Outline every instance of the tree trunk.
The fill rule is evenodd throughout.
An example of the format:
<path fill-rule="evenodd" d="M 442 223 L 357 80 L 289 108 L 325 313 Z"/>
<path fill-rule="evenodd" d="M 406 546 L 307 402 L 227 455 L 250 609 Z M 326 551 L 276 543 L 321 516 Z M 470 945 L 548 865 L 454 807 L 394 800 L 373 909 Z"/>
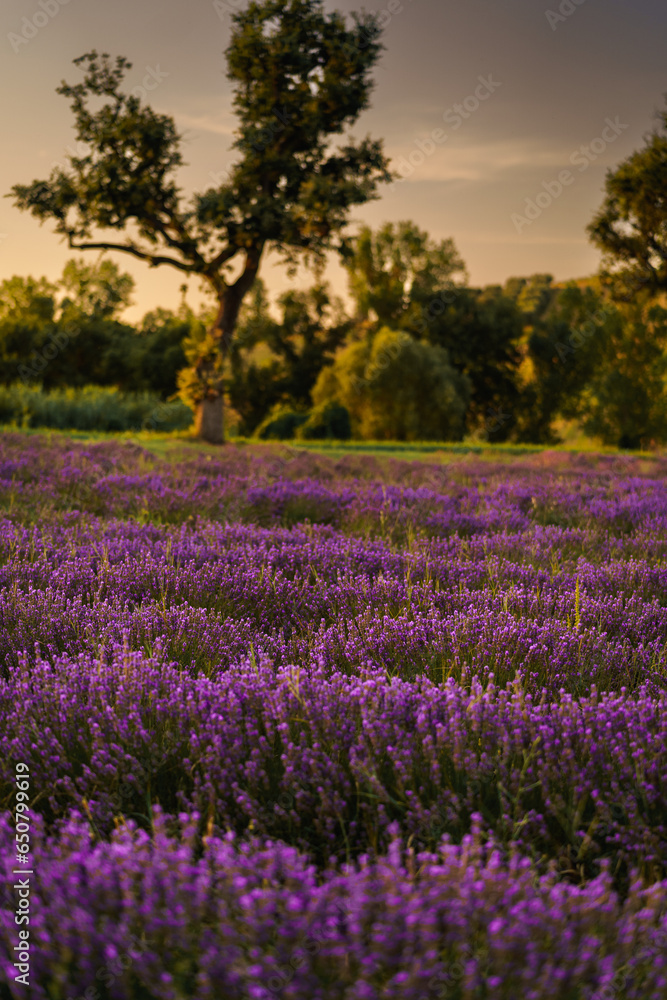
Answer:
<path fill-rule="evenodd" d="M 218 301 L 218 312 L 209 332 L 218 349 L 220 361 L 223 367 L 227 357 L 243 299 L 256 277 L 263 246 L 262 241 L 258 246 L 247 252 L 244 269 L 234 284 L 228 285 L 220 278 L 209 278 Z M 198 404 L 195 416 L 195 432 L 198 438 L 212 444 L 224 444 L 223 410 L 224 400 L 224 390 L 219 369 L 216 377 L 214 363 L 210 357 L 201 359 L 197 366 L 208 385 L 208 392 L 204 399 Z"/>
<path fill-rule="evenodd" d="M 195 416 L 195 432 L 198 438 L 210 444 L 224 444 L 223 413 L 223 395 L 218 395 L 211 398 L 205 399 L 198 404 Z"/>
<path fill-rule="evenodd" d="M 224 386 L 215 361 L 210 356 L 199 358 L 196 367 L 198 376 L 202 384 L 203 396 L 197 404 L 195 414 L 195 434 L 201 440 L 211 444 L 224 444 L 224 421 L 223 417 L 224 401 Z"/>

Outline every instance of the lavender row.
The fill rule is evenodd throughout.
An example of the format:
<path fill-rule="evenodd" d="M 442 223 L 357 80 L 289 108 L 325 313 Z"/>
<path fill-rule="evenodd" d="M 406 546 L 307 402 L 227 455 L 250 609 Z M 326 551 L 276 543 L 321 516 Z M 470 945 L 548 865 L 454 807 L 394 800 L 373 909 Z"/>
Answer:
<path fill-rule="evenodd" d="M 583 556 L 568 560 L 567 547 L 580 532 L 541 528 L 530 537 L 493 536 L 414 543 L 410 550 L 395 551 L 383 542 L 349 538 L 332 528 L 309 526 L 289 530 L 207 524 L 198 529 L 77 518 L 75 524 L 26 529 L 0 520 L 0 662 L 10 667 L 22 651 L 32 655 L 38 642 L 42 655 L 78 654 L 92 647 L 106 649 L 126 635 L 134 648 L 151 650 L 159 639 L 170 656 L 187 666 L 214 672 L 242 661 L 252 647 L 282 665 L 323 659 L 333 669 L 351 672 L 380 669 L 408 678 L 424 672 L 433 679 L 494 673 L 498 683 L 510 682 L 520 671 L 531 688 L 584 693 L 594 684 L 602 690 L 647 685 L 652 691 L 664 690 L 667 641 L 667 610 L 659 600 L 667 585 L 667 567 L 660 564 L 660 547 L 667 548 L 665 539 L 652 545 L 655 565 L 625 555 L 617 538 L 608 547 L 608 560 L 601 565 Z"/>
<path fill-rule="evenodd" d="M 78 509 L 108 516 L 137 517 L 179 522 L 198 516 L 273 525 L 305 521 L 334 524 L 352 533 L 373 532 L 390 533 L 402 541 L 410 530 L 434 537 L 532 529 L 536 525 L 582 525 L 623 534 L 642 526 L 661 531 L 667 522 L 667 488 L 665 463 L 654 462 L 656 478 L 641 477 L 637 463 L 569 460 L 568 468 L 553 475 L 536 460 L 494 467 L 489 463 L 457 462 L 447 467 L 426 464 L 418 471 L 407 463 L 384 464 L 355 455 L 336 462 L 301 453 L 275 454 L 261 459 L 244 449 L 228 449 L 220 456 L 184 454 L 177 464 L 158 459 L 139 448 L 109 443 L 76 448 L 46 439 L 7 435 L 0 445 L 0 493 L 9 507 L 29 510 L 41 518 L 55 509 Z M 394 482 L 382 482 L 390 469 Z M 406 485 L 395 485 L 406 476 Z"/>
<path fill-rule="evenodd" d="M 85 997 L 89 1000 L 185 1000 L 247 1000 L 429 1000 L 486 996 L 499 1000 L 640 1000 L 667 996 L 667 882 L 645 888 L 635 880 L 621 904 L 606 872 L 582 888 L 555 882 L 551 876 L 537 877 L 526 859 L 506 858 L 477 832 L 458 847 L 444 842 L 437 853 L 416 853 L 394 838 L 386 856 L 331 870 L 322 878 L 296 850 L 280 844 L 240 843 L 232 836 L 207 838 L 202 853 L 198 848 L 197 817 L 182 816 L 177 834 L 156 809 L 151 837 L 128 823 L 107 842 L 93 843 L 86 821 L 71 818 L 56 838 L 34 837 L 30 938 L 31 998 Z M 24 998 L 24 987 L 14 983 L 15 902 L 9 877 L 0 886 L 0 977 L 5 977 L 7 997 Z M 3 849 L 11 850 L 12 831 L 5 820 L 0 828 Z"/>
<path fill-rule="evenodd" d="M 387 847 L 393 822 L 417 845 L 432 849 L 446 833 L 458 840 L 470 829 L 472 815 L 480 812 L 485 828 L 506 846 L 512 844 L 541 863 L 554 858 L 562 869 L 578 868 L 591 875 L 602 857 L 614 857 L 619 878 L 629 866 L 642 866 L 645 876 L 661 877 L 667 850 L 667 696 L 592 695 L 586 698 L 535 699 L 517 687 L 503 690 L 473 680 L 469 691 L 452 682 L 438 686 L 425 679 L 388 682 L 384 676 L 350 677 L 313 665 L 309 672 L 253 662 L 214 678 L 194 677 L 161 660 L 117 649 L 109 660 L 63 658 L 15 669 L 0 686 L 2 802 L 9 803 L 13 760 L 29 764 L 34 789 L 41 790 L 34 806 L 53 822 L 73 808 L 87 809 L 96 830 L 106 835 L 118 815 L 144 817 L 150 800 L 169 812 L 195 808 L 220 828 L 277 838 L 306 850 L 323 866 L 331 856 L 346 857 Z"/>
<path fill-rule="evenodd" d="M 95 577 L 101 563 L 116 567 L 129 560 L 136 562 L 148 585 L 155 588 L 157 570 L 172 590 L 176 569 L 199 570 L 220 564 L 236 569 L 281 571 L 288 577 L 303 575 L 312 567 L 317 571 L 317 582 L 329 584 L 353 572 L 368 577 L 401 580 L 409 570 L 412 584 L 429 580 L 445 587 L 466 586 L 470 589 L 494 589 L 494 584 L 531 585 L 554 592 L 574 589 L 575 580 L 602 593 L 639 592 L 647 596 L 663 596 L 667 577 L 667 539 L 664 534 L 638 530 L 629 538 L 618 539 L 579 529 L 533 527 L 532 531 L 515 534 L 490 532 L 470 540 L 456 536 L 443 540 L 413 539 L 409 545 L 399 548 L 381 539 L 368 540 L 350 537 L 332 528 L 306 524 L 290 529 L 201 521 L 196 529 L 86 516 L 67 511 L 61 524 L 25 527 L 8 518 L 0 519 L 0 554 L 5 564 L 1 581 L 6 587 L 15 579 L 38 584 L 49 582 L 55 574 L 67 586 L 67 570 L 75 555 L 83 570 Z"/>
<path fill-rule="evenodd" d="M 587 693 L 593 684 L 600 690 L 636 689 L 642 685 L 655 694 L 665 688 L 664 658 L 667 639 L 666 611 L 636 600 L 597 602 L 585 597 L 580 601 L 578 623 L 574 597 L 558 599 L 562 618 L 520 616 L 518 602 L 529 604 L 529 596 L 516 592 L 510 600 L 478 592 L 460 591 L 448 598 L 449 612 L 442 612 L 415 598 L 404 610 L 388 607 L 387 588 L 376 586 L 376 600 L 358 608 L 360 588 L 351 582 L 328 593 L 320 608 L 309 606 L 302 590 L 270 577 L 261 588 L 246 575 L 234 617 L 184 603 L 172 606 L 151 599 L 133 607 L 121 606 L 113 592 L 104 599 L 85 604 L 81 594 L 68 599 L 52 587 L 0 592 L 0 656 L 6 671 L 27 653 L 31 661 L 41 656 L 52 659 L 64 653 L 75 656 L 93 649 L 107 653 L 125 640 L 133 650 L 160 650 L 185 668 L 214 675 L 245 662 L 250 651 L 271 659 L 275 666 L 299 665 L 306 671 L 311 662 L 351 675 L 378 672 L 407 679 L 424 675 L 437 682 L 452 677 L 467 685 L 473 677 L 483 678 L 493 673 L 498 684 L 508 684 L 519 676 L 530 691 Z M 224 601 L 233 607 L 239 577 L 224 592 Z M 330 622 L 333 602 L 349 611 Z"/>

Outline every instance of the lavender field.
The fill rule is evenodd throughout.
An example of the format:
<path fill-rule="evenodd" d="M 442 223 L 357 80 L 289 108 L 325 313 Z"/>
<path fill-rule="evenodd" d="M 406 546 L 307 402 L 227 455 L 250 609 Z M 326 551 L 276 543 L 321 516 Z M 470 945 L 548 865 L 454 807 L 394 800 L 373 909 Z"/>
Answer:
<path fill-rule="evenodd" d="M 667 997 L 667 458 L 549 453 L 408 462 L 359 454 L 336 458 L 282 448 L 228 446 L 210 454 L 191 448 L 161 459 L 133 444 L 5 434 L 0 441 L 0 838 L 7 871 L 0 890 L 0 997 L 45 1000 L 272 1000 L 642 1000 Z M 29 775 L 30 987 L 16 981 L 15 805 L 19 762 Z"/>

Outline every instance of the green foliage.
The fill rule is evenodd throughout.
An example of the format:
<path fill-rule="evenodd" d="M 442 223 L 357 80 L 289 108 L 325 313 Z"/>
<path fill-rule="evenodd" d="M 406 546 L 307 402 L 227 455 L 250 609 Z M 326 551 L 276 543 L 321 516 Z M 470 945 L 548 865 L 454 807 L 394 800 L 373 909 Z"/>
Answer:
<path fill-rule="evenodd" d="M 26 384 L 40 385 L 47 390 L 88 385 L 115 386 L 126 392 L 152 392 L 165 398 L 176 393 L 176 373 L 185 363 L 183 341 L 197 322 L 191 311 L 184 304 L 177 314 L 161 309 L 148 313 L 137 329 L 118 320 L 118 314 L 128 305 L 134 282 L 129 274 L 120 272 L 114 263 L 106 261 L 93 267 L 82 261 L 70 260 L 65 265 L 62 278 L 55 284 L 40 279 L 13 277 L 0 283 L 0 384 L 10 384 L 19 378 Z"/>
<path fill-rule="evenodd" d="M 256 436 L 262 440 L 290 440 L 296 437 L 297 429 L 307 421 L 307 414 L 298 412 L 280 405 L 274 408 L 256 430 Z"/>
<path fill-rule="evenodd" d="M 48 179 L 12 187 L 12 193 L 18 207 L 29 211 L 41 221 L 54 220 L 56 232 L 66 237 L 70 246 L 85 249 L 120 249 L 143 259 L 159 262 L 150 250 L 142 251 L 136 243 L 116 245 L 103 241 L 95 244 L 74 242 L 89 239 L 95 228 L 123 230 L 130 224 L 136 225 L 140 237 L 153 246 L 161 242 L 184 252 L 193 251 L 192 238 L 187 230 L 178 228 L 187 221 L 178 211 L 178 188 L 170 173 L 183 162 L 179 147 L 180 140 L 172 117 L 155 113 L 149 106 L 142 106 L 139 97 L 122 94 L 120 87 L 125 74 L 132 64 L 122 56 L 112 66 L 107 55 L 92 51 L 74 60 L 75 65 L 83 67 L 84 81 L 73 86 L 63 83 L 56 92 L 70 99 L 78 142 L 89 146 L 90 150 L 82 156 L 69 155 L 69 170 L 56 166 Z M 88 106 L 89 99 L 108 98 L 94 113 Z"/>
<path fill-rule="evenodd" d="M 468 381 L 450 366 L 447 354 L 442 348 L 417 341 L 406 333 L 383 327 L 380 331 L 348 346 L 337 358 L 333 366 L 324 368 L 313 391 L 315 405 L 337 402 L 349 411 L 354 436 L 376 440 L 456 440 L 462 437 L 469 390 Z"/>
<path fill-rule="evenodd" d="M 94 289 L 95 269 L 69 261 L 65 266 L 62 280 L 55 285 L 41 279 L 14 277 L 0 284 L 0 382 L 8 384 L 20 378 L 27 383 L 39 383 L 48 389 L 66 385 L 83 385 L 92 381 L 98 384 L 123 384 L 131 370 L 129 338 L 133 335 L 132 328 L 121 324 L 114 315 L 127 299 L 114 295 L 114 284 L 127 292 L 133 282 L 129 275 L 119 275 L 114 265 L 102 270 L 105 289 Z M 71 294 L 59 301 L 58 288 L 63 288 Z"/>
<path fill-rule="evenodd" d="M 269 239 L 290 266 L 294 264 L 297 248 L 319 255 L 326 248 L 347 249 L 347 242 L 331 243 L 346 224 L 348 209 L 376 197 L 377 183 L 391 179 L 380 141 L 364 140 L 330 151 L 328 137 L 344 132 L 370 104 L 371 71 L 381 52 L 380 29 L 375 15 L 353 15 L 354 25 L 349 30 L 341 13 L 324 14 L 322 0 L 257 0 L 233 16 L 232 40 L 226 52 L 229 78 L 235 87 L 234 107 L 240 122 L 234 145 L 244 156 L 232 169 L 229 183 L 198 198 L 198 217 L 202 222 L 221 218 L 229 228 L 229 236 Z"/>
<path fill-rule="evenodd" d="M 116 318 L 131 302 L 131 296 L 136 282 L 129 273 L 121 272 L 115 262 L 104 260 L 95 265 L 88 265 L 84 259 L 71 259 L 65 265 L 59 285 L 67 293 L 60 305 L 63 322 L 75 321 L 83 316 L 91 318 L 107 319 Z"/>
<path fill-rule="evenodd" d="M 278 303 L 282 311 L 282 321 L 269 329 L 266 341 L 272 353 L 280 359 L 283 376 L 282 390 L 286 398 L 300 406 L 310 406 L 312 389 L 323 367 L 331 363 L 336 350 L 342 345 L 351 325 L 344 316 L 341 302 L 331 299 L 326 284 L 319 282 L 307 291 L 289 291 L 280 296 Z"/>
<path fill-rule="evenodd" d="M 485 289 L 456 288 L 433 300 L 421 302 L 404 324 L 407 330 L 423 336 L 432 344 L 445 350 L 454 369 L 467 379 L 470 388 L 465 427 L 469 433 L 481 433 L 491 441 L 505 441 L 514 430 L 522 403 L 518 380 L 521 357 L 519 346 L 524 331 L 524 321 L 516 305 L 496 285 Z M 434 303 L 442 303 L 442 308 L 437 310 L 432 307 Z"/>
<path fill-rule="evenodd" d="M 332 362 L 335 350 L 342 344 L 351 324 L 345 317 L 340 302 L 332 299 L 325 284 L 319 281 L 309 291 L 287 291 L 277 300 L 283 314 L 281 321 L 275 321 L 269 313 L 268 300 L 263 283 L 258 279 L 253 290 L 253 296 L 241 313 L 236 337 L 229 356 L 230 375 L 227 382 L 229 401 L 240 418 L 239 433 L 251 435 L 275 405 L 304 409 L 310 407 L 312 389 L 322 368 Z M 257 359 L 259 347 L 264 351 L 264 358 Z"/>
<path fill-rule="evenodd" d="M 187 429 L 192 421 L 192 412 L 181 402 L 164 403 L 157 396 L 147 393 L 122 394 L 116 389 L 90 385 L 77 389 L 61 389 L 45 392 L 38 388 L 32 388 L 19 384 L 0 386 L 0 422 L 17 424 L 26 428 L 44 427 L 69 430 L 90 430 L 104 432 L 156 429 L 164 432 Z"/>
<path fill-rule="evenodd" d="M 413 303 L 420 303 L 451 286 L 453 275 L 466 276 L 465 266 L 450 238 L 437 243 L 410 221 L 404 221 L 397 224 L 387 223 L 374 234 L 369 226 L 362 227 L 354 243 L 352 253 L 346 262 L 350 291 L 356 303 L 358 318 L 364 320 L 370 316 L 381 325 L 399 326 Z"/>
<path fill-rule="evenodd" d="M 351 425 L 349 412 L 345 407 L 335 402 L 327 402 L 315 407 L 310 413 L 307 420 L 297 428 L 296 438 L 306 440 L 317 440 L 334 439 L 340 441 L 349 440 L 351 436 Z"/>
<path fill-rule="evenodd" d="M 53 322 L 55 318 L 57 286 L 44 278 L 36 279 L 29 277 L 14 276 L 0 282 L 0 323 L 20 322 L 29 325 L 39 325 Z"/>
<path fill-rule="evenodd" d="M 135 391 L 143 388 L 139 374 L 141 362 L 140 349 L 134 328 L 117 320 L 82 316 L 78 322 L 58 323 L 60 349 L 57 355 L 42 368 L 38 358 L 30 364 L 36 372 L 35 379 L 47 389 L 69 386 L 80 387 L 90 384 L 117 387 L 124 391 Z M 46 349 L 41 355 L 47 359 Z"/>
<path fill-rule="evenodd" d="M 667 291 L 667 202 L 665 198 L 667 187 L 667 109 L 658 113 L 660 125 L 647 137 L 643 148 L 633 153 L 614 170 L 607 172 L 604 201 L 587 229 L 590 239 L 603 253 L 603 277 L 611 286 L 616 297 L 623 301 L 635 301 L 638 292 L 646 290 L 652 293 Z"/>
<path fill-rule="evenodd" d="M 216 399 L 220 394 L 224 380 L 224 360 L 219 351 L 219 345 L 214 332 L 201 325 L 194 325 L 183 344 L 184 354 L 188 363 L 178 374 L 177 379 L 178 395 L 185 404 L 195 408 L 208 398 Z"/>
<path fill-rule="evenodd" d="M 558 289 L 553 287 L 553 275 L 537 273 L 526 278 L 520 277 L 508 279 L 503 287 L 503 292 L 506 297 L 512 300 L 525 318 L 527 322 L 533 323 L 542 318 L 548 309 L 554 302 L 558 296 Z"/>
<path fill-rule="evenodd" d="M 624 448 L 639 449 L 667 441 L 667 395 L 665 389 L 667 373 L 667 310 L 657 305 L 646 308 L 639 306 L 629 307 L 623 321 L 612 326 L 604 363 L 596 367 L 588 384 L 580 407 L 584 420 L 583 426 L 586 432 L 600 437 L 604 443 Z"/>
<path fill-rule="evenodd" d="M 26 364 L 33 353 L 40 351 L 47 345 L 57 331 L 56 317 L 57 301 L 57 287 L 44 278 L 38 279 L 14 276 L 0 282 L 0 383 L 8 383 L 20 377 L 19 367 Z"/>
<path fill-rule="evenodd" d="M 591 288 L 582 289 L 572 282 L 555 297 L 548 309 L 534 321 L 528 341 L 528 354 L 532 367 L 532 378 L 524 395 L 527 404 L 522 410 L 517 433 L 519 440 L 546 443 L 557 443 L 557 437 L 552 425 L 558 416 L 573 418 L 580 415 L 580 399 L 596 369 L 607 356 L 611 325 L 620 323 L 618 311 Z"/>
<path fill-rule="evenodd" d="M 363 227 L 355 243 L 354 252 L 347 263 L 351 293 L 356 301 L 358 317 L 372 329 L 387 325 L 446 350 L 451 364 L 469 383 L 469 403 L 465 425 L 469 432 L 483 431 L 485 436 L 493 440 L 505 440 L 515 424 L 519 397 L 517 374 L 521 358 L 517 346 L 523 331 L 523 317 L 516 305 L 497 288 L 480 291 L 466 288 L 460 281 L 466 277 L 465 266 L 451 239 L 435 242 L 410 221 L 396 224 L 387 223 L 374 234 L 369 227 Z"/>
<path fill-rule="evenodd" d="M 535 326 L 529 340 L 529 352 L 534 374 L 525 394 L 529 404 L 523 412 L 518 437 L 526 441 L 557 442 L 553 427 L 555 418 L 578 419 L 586 433 L 597 436 L 606 444 L 627 448 L 638 448 L 667 440 L 667 397 L 665 393 L 667 370 L 667 310 L 639 302 L 633 305 L 617 305 L 590 288 L 582 289 L 571 283 L 559 295 L 555 303 Z"/>
<path fill-rule="evenodd" d="M 235 337 L 231 345 L 226 368 L 227 398 L 238 418 L 237 432 L 244 436 L 251 436 L 272 410 L 284 400 L 280 380 L 280 364 L 276 357 L 266 358 L 266 343 L 271 338 L 275 321 L 269 312 L 269 302 L 264 282 L 258 278 L 240 312 Z M 258 352 L 264 353 L 264 357 L 258 358 Z"/>
<path fill-rule="evenodd" d="M 202 325 L 190 310 L 182 307 L 177 314 L 161 307 L 145 314 L 136 332 L 134 347 L 135 359 L 134 365 L 136 384 L 135 388 L 155 393 L 166 399 L 177 393 L 177 375 L 186 365 L 185 343 L 192 335 L 194 330 L 200 330 Z"/>

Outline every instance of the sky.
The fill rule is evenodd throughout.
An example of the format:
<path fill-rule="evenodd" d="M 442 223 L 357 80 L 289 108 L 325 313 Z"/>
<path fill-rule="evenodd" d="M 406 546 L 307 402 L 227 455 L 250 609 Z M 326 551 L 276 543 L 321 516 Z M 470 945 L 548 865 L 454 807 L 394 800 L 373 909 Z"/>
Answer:
<path fill-rule="evenodd" d="M 386 154 L 403 178 L 380 188 L 381 197 L 351 212 L 349 233 L 363 223 L 375 228 L 386 222 L 412 221 L 436 240 L 452 238 L 467 267 L 471 285 L 499 284 L 512 276 L 549 273 L 558 281 L 594 274 L 601 259 L 584 232 L 603 197 L 605 174 L 644 144 L 667 93 L 667 4 L 662 0 L 551 0 L 414 0 L 325 0 L 324 9 L 348 14 L 364 9 L 382 14 L 384 52 L 375 67 L 371 104 L 350 131 L 356 137 L 383 138 Z M 231 146 L 236 121 L 224 54 L 230 38 L 231 14 L 247 4 L 242 0 L 3 0 L 0 16 L 0 91 L 3 95 L 0 191 L 6 195 L 14 184 L 47 178 L 54 163 L 66 164 L 66 156 L 77 151 L 69 102 L 54 91 L 64 78 L 71 84 L 82 78 L 71 60 L 93 49 L 132 60 L 124 88 L 140 88 L 154 110 L 172 115 L 182 135 L 185 164 L 177 176 L 186 197 L 209 188 L 237 158 Z M 46 224 L 15 208 L 10 197 L 0 199 L 0 278 L 30 274 L 58 280 L 65 262 L 75 255 Z M 125 315 L 131 322 L 156 306 L 177 308 L 184 275 L 169 266 L 152 269 L 125 254 L 108 255 L 136 279 L 134 303 Z M 259 270 L 273 296 L 292 286 L 307 287 L 313 277 L 301 270 L 294 280 L 270 254 Z M 326 272 L 335 292 L 348 302 L 346 274 L 332 257 Z M 202 301 L 195 281 L 190 281 L 188 300 L 195 307 Z"/>

